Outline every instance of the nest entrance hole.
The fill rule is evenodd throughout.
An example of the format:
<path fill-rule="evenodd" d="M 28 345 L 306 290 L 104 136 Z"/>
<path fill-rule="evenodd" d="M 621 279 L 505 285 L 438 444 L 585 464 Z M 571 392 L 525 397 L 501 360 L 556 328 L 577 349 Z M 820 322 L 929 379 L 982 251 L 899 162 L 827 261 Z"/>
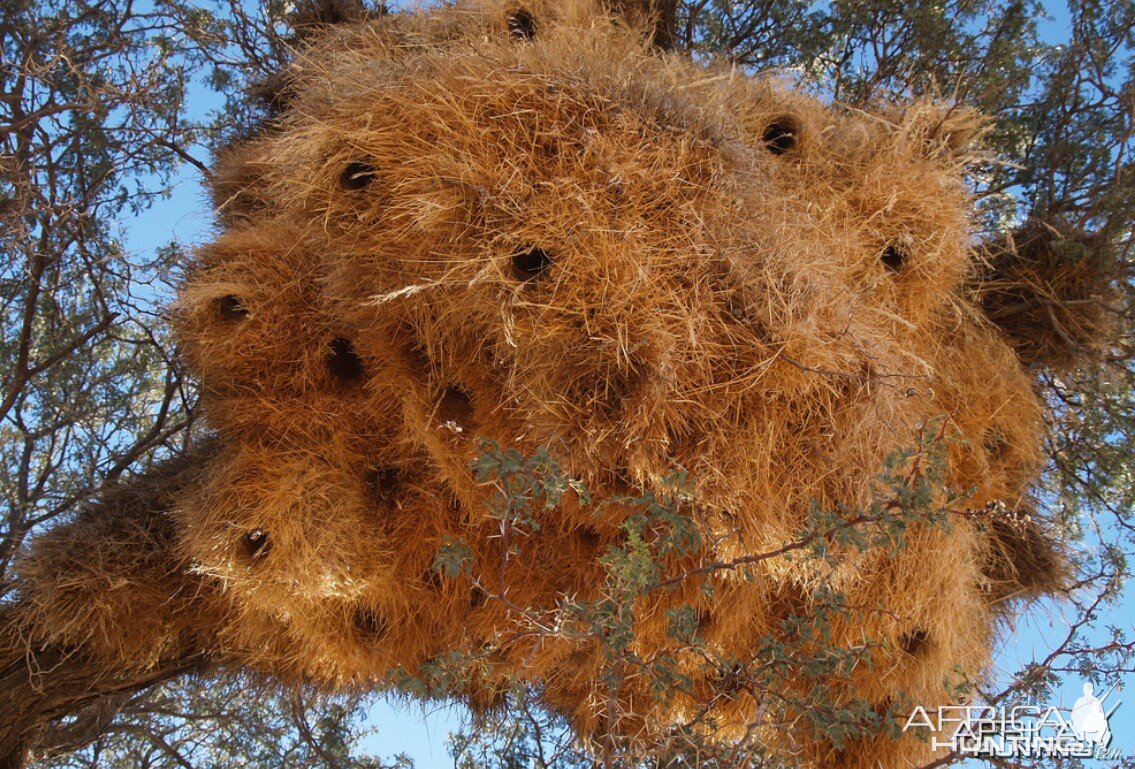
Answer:
<path fill-rule="evenodd" d="M 510 37 L 515 40 L 526 41 L 532 40 L 536 37 L 537 29 L 536 21 L 534 16 L 528 9 L 520 8 L 509 14 L 507 21 L 509 33 Z"/>
<path fill-rule="evenodd" d="M 450 385 L 444 389 L 438 402 L 436 410 L 437 419 L 442 424 L 462 432 L 475 427 L 474 410 L 470 394 L 465 389 L 458 385 Z"/>
<path fill-rule="evenodd" d="M 268 532 L 258 529 L 245 533 L 241 539 L 241 543 L 247 555 L 254 560 L 258 560 L 264 558 L 270 552 L 271 548 Z"/>
<path fill-rule="evenodd" d="M 485 590 L 478 586 L 473 586 L 470 593 L 469 605 L 471 609 L 475 609 L 484 605 L 488 599 L 488 595 Z"/>
<path fill-rule="evenodd" d="M 233 295 L 226 295 L 217 300 L 217 311 L 221 320 L 227 323 L 233 323 L 241 321 L 248 317 L 249 312 L 240 297 Z"/>
<path fill-rule="evenodd" d="M 902 651 L 911 656 L 917 656 L 929 647 L 930 636 L 928 630 L 921 628 L 917 628 L 905 634 L 900 638 L 900 647 Z"/>
<path fill-rule="evenodd" d="M 579 539 L 584 546 L 589 549 L 595 550 L 599 549 L 602 544 L 602 538 L 599 532 L 593 528 L 588 526 L 583 526 L 576 532 Z"/>
<path fill-rule="evenodd" d="M 552 263 L 553 259 L 549 252 L 540 247 L 534 246 L 516 252 L 511 258 L 512 269 L 514 277 L 521 282 L 530 282 L 545 272 Z"/>
<path fill-rule="evenodd" d="M 792 116 L 785 115 L 776 118 L 766 126 L 762 134 L 762 140 L 770 153 L 774 155 L 783 155 L 795 149 L 798 143 L 800 128 L 798 121 Z"/>
<path fill-rule="evenodd" d="M 353 343 L 344 337 L 339 337 L 332 340 L 330 344 L 330 352 L 326 361 L 327 368 L 332 377 L 338 382 L 345 384 L 354 383 L 361 379 L 365 371 L 362 361 L 355 350 Z"/>
<path fill-rule="evenodd" d="M 353 624 L 357 631 L 365 638 L 373 640 L 381 639 L 389 631 L 389 621 L 382 613 L 369 607 L 360 607 L 355 610 L 353 617 Z"/>
<path fill-rule="evenodd" d="M 398 469 L 386 466 L 375 466 L 366 471 L 364 479 L 367 489 L 373 499 L 384 505 L 393 501 L 397 494 L 401 480 Z"/>
<path fill-rule="evenodd" d="M 357 161 L 349 163 L 340 174 L 339 183 L 343 189 L 355 191 L 365 188 L 373 181 L 375 174 L 375 168 L 369 163 Z"/>
<path fill-rule="evenodd" d="M 991 428 L 986 434 L 983 440 L 983 447 L 990 457 L 996 459 L 1003 459 L 1007 453 L 1009 448 L 1007 441 L 1001 431 L 995 428 Z"/>
<path fill-rule="evenodd" d="M 880 260 L 887 269 L 892 272 L 898 272 L 905 264 L 907 257 L 905 250 L 897 245 L 891 244 L 886 247 L 880 256 Z"/>

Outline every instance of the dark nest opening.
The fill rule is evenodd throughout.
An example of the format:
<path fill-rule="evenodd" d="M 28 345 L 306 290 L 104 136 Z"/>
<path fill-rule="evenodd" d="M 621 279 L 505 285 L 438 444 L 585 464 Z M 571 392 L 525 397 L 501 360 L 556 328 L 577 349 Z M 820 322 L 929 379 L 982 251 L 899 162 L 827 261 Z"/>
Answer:
<path fill-rule="evenodd" d="M 520 40 L 532 40 L 536 37 L 537 31 L 537 24 L 534 15 L 526 9 L 520 8 L 515 11 L 508 16 L 508 27 L 510 35 L 513 39 Z"/>
<path fill-rule="evenodd" d="M 541 275 L 551 264 L 553 260 L 551 256 L 545 249 L 534 246 L 518 252 L 511 257 L 513 275 L 519 282 L 527 282 Z"/>
<path fill-rule="evenodd" d="M 326 361 L 328 370 L 334 380 L 342 384 L 347 384 L 356 382 L 362 378 L 365 372 L 363 363 L 350 340 L 340 337 L 332 340 L 330 344 L 330 351 Z"/>
<path fill-rule="evenodd" d="M 786 154 L 796 148 L 801 129 L 799 123 L 794 117 L 785 115 L 777 118 L 766 127 L 762 134 L 762 140 L 771 154 L 778 155 Z"/>

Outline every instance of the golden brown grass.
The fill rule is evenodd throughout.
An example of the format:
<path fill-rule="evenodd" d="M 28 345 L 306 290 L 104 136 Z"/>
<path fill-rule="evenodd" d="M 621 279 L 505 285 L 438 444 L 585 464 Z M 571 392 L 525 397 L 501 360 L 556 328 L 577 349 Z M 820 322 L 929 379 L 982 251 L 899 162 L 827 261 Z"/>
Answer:
<path fill-rule="evenodd" d="M 692 510 L 713 538 L 710 551 L 671 560 L 672 571 L 778 549 L 805 525 L 810 505 L 849 509 L 871 502 L 885 458 L 942 424 L 948 484 L 965 493 L 956 510 L 991 508 L 987 516 L 959 516 L 948 529 L 916 522 L 905 551 L 849 549 L 835 565 L 777 556 L 757 562 L 748 581 L 722 572 L 641 601 L 636 649 L 647 659 L 670 648 L 665 610 L 688 602 L 698 609 L 702 634 L 716 649 L 743 658 L 791 612 L 809 612 L 811 589 L 825 583 L 845 592 L 850 611 L 832 630 L 835 643 L 890 645 L 843 683 L 839 695 L 885 704 L 900 689 L 928 708 L 950 696 L 942 683 L 957 668 L 979 677 L 1006 599 L 1059 587 L 1060 561 L 1044 528 L 1009 516 L 1030 507 L 1028 488 L 1039 468 L 1041 405 L 1013 352 L 962 290 L 973 261 L 962 167 L 981 123 L 973 114 L 922 102 L 873 114 L 835 109 L 764 80 L 652 53 L 639 34 L 582 3 L 526 3 L 535 37 L 518 33 L 515 3 L 482 2 L 335 29 L 301 53 L 288 77 L 290 108 L 264 135 L 224 154 L 213 189 L 226 230 L 200 253 L 178 301 L 177 328 L 187 363 L 203 384 L 207 417 L 222 446 L 198 482 L 177 495 L 175 557 L 160 564 L 116 556 L 120 549 L 145 552 L 128 522 L 102 521 L 61 561 L 53 539 L 43 539 L 24 564 L 40 636 L 90 645 L 109 661 L 152 658 L 187 621 L 170 598 L 200 579 L 224 596 L 225 614 L 215 620 L 218 656 L 291 678 L 315 678 L 330 685 L 369 684 L 397 666 L 410 673 L 446 650 L 496 650 L 470 701 L 490 704 L 495 680 L 534 680 L 585 734 L 662 732 L 725 674 L 696 673 L 693 695 L 656 707 L 644 681 L 627 680 L 620 723 L 604 720 L 601 655 L 592 640 L 517 634 L 519 609 L 603 595 L 605 575 L 596 558 L 619 540 L 628 508 L 610 504 L 600 516 L 569 493 L 557 508 L 538 512 L 540 527 L 512 555 L 487 507 L 493 493 L 470 472 L 477 435 L 529 452 L 543 446 L 601 499 L 654 488 L 677 466 L 690 472 Z M 883 740 L 836 751 L 822 734 L 777 729 L 762 737 L 821 765 L 902 767 L 926 753 L 921 743 Z M 481 585 L 430 570 L 440 546 L 453 537 L 469 542 Z M 736 737 L 760 707 L 742 692 L 728 708 L 721 736 Z"/>

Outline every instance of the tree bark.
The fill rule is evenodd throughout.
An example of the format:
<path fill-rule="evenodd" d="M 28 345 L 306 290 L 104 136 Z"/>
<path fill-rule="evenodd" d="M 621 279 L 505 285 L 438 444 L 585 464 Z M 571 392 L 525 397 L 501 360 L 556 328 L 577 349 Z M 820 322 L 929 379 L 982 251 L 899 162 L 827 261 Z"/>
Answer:
<path fill-rule="evenodd" d="M 216 451 L 209 442 L 126 481 L 109 485 L 99 500 L 79 511 L 72 520 L 54 527 L 36 539 L 15 567 L 15 601 L 0 605 L 0 769 L 22 768 L 30 752 L 52 748 L 51 742 L 73 742 L 91 716 L 105 721 L 130 694 L 181 675 L 206 669 L 212 658 L 216 630 L 223 617 L 215 588 L 195 574 L 179 552 L 177 531 L 169 512 L 184 493 L 191 493 Z M 78 716 L 74 722 L 47 728 L 66 716 Z"/>
<path fill-rule="evenodd" d="M 32 750 L 56 747 L 42 742 L 42 736 L 49 725 L 58 719 L 79 713 L 83 709 L 113 700 L 124 694 L 137 692 L 161 682 L 189 673 L 205 671 L 209 663 L 208 656 L 200 650 L 189 647 L 161 660 L 156 666 L 144 670 L 107 674 L 102 664 L 79 651 L 70 651 L 55 647 L 35 651 L 0 670 L 0 690 L 3 694 L 4 707 L 0 717 L 0 769 L 22 769 Z M 0 621 L 7 625 L 11 618 L 0 614 Z"/>

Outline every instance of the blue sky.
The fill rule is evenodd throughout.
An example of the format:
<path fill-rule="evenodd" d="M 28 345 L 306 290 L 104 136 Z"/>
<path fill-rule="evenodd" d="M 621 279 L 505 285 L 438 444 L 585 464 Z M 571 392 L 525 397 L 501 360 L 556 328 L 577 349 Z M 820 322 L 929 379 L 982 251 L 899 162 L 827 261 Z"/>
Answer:
<path fill-rule="evenodd" d="M 210 206 L 195 169 L 185 165 L 179 173 L 168 199 L 158 201 L 148 210 L 121 223 L 126 247 L 130 253 L 144 257 L 173 240 L 186 244 L 201 243 L 209 238 L 213 224 Z M 404 752 L 414 758 L 418 769 L 431 769 L 454 766 L 446 751 L 446 736 L 461 722 L 461 709 L 380 703 L 371 712 L 370 721 L 378 730 L 363 746 L 370 752 L 385 757 Z M 995 667 L 999 675 L 1009 675 L 1031 661 L 1042 658 L 1063 639 L 1071 619 L 1069 607 L 1045 601 L 1020 619 L 998 652 Z M 1124 700 L 1112 720 L 1113 746 L 1135 756 L 1135 677 L 1128 676 L 1119 684 L 1127 690 L 1112 693 L 1107 705 Z M 1100 613 L 1099 628 L 1113 623 L 1125 627 L 1129 635 L 1135 636 L 1135 603 L 1129 591 L 1122 601 Z M 1045 704 L 1070 708 L 1081 692 L 1081 679 L 1073 676 L 1066 679 L 1053 701 Z M 202 87 L 192 93 L 191 108 L 199 114 L 220 107 L 218 98 Z M 1058 12 L 1042 26 L 1048 39 L 1066 39 L 1067 16 Z"/>

